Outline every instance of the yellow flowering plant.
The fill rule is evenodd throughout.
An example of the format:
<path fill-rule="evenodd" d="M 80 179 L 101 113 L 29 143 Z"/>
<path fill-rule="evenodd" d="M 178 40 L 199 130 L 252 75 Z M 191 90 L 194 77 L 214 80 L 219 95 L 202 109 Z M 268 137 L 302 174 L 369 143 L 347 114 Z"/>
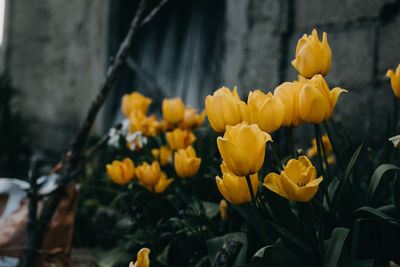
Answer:
<path fill-rule="evenodd" d="M 371 148 L 365 154 L 362 145 L 355 147 L 335 118 L 335 107 L 340 105 L 339 95 L 348 91 L 338 87 L 331 89 L 324 77 L 330 72 L 332 53 L 324 32 L 320 41 L 317 31 L 313 30 L 311 35 L 305 35 L 299 40 L 292 64 L 299 73 L 297 80 L 283 82 L 272 88 L 242 92 L 223 87 L 211 92 L 204 100 L 204 106 L 191 107 L 180 98 L 170 98 L 154 101 L 136 92 L 122 97 L 121 108 L 126 119 L 108 135 L 107 178 L 104 188 L 116 191 L 111 206 L 118 211 L 118 216 L 129 215 L 115 224 L 115 231 L 127 241 L 125 247 L 117 247 L 132 254 L 140 250 L 132 266 L 162 265 L 167 266 L 208 266 L 228 249 L 232 249 L 236 241 L 241 243 L 236 259 L 236 266 L 248 264 L 254 266 L 358 266 L 363 255 L 380 260 L 398 259 L 392 238 L 399 238 L 400 178 L 392 175 L 392 187 L 381 188 L 385 175 L 399 172 L 400 168 L 383 158 L 384 165 L 378 165 L 379 158 Z M 396 71 L 387 71 L 394 94 L 397 98 L 399 66 Z M 375 242 L 380 242 L 379 257 L 370 251 Z M 398 136 L 393 136 L 394 152 L 399 146 Z M 159 107 L 149 108 L 150 103 L 162 103 Z M 314 136 L 307 136 L 312 128 Z"/>

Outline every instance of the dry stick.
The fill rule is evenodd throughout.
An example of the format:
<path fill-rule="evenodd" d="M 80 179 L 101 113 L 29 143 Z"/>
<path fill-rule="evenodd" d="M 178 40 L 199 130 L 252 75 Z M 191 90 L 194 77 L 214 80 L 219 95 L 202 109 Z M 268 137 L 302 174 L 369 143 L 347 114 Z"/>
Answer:
<path fill-rule="evenodd" d="M 98 94 L 96 98 L 92 103 L 84 122 L 63 161 L 61 172 L 61 178 L 58 184 L 61 185 L 65 185 L 67 181 L 73 180 L 78 173 L 76 170 L 80 170 L 81 166 L 78 163 L 82 156 L 82 152 L 88 138 L 90 130 L 98 113 L 106 98 L 116 78 L 118 73 L 125 61 L 132 46 L 133 40 L 139 27 L 144 25 L 150 21 L 167 1 L 168 0 L 163 1 L 149 13 L 149 15 L 140 22 L 143 15 L 146 3 L 149 0 L 142 0 L 139 5 L 138 9 L 132 22 L 129 30 L 124 40 L 119 47 L 117 54 L 113 63 L 108 69 L 105 80 L 101 86 Z M 63 194 L 63 186 L 59 186 L 54 194 L 52 194 L 44 204 L 39 220 L 39 224 L 36 230 L 36 234 L 37 238 L 35 243 L 35 247 L 41 246 L 43 236 L 47 228 L 49 222 Z"/>
<path fill-rule="evenodd" d="M 29 200 L 28 213 L 28 217 L 26 229 L 26 240 L 24 249 L 24 253 L 22 266 L 27 267 L 32 266 L 36 253 L 35 241 L 37 237 L 36 233 L 37 215 L 37 176 L 36 171 L 37 163 L 38 159 L 34 156 L 31 161 L 31 165 L 29 171 L 28 176 L 30 184 L 30 188 L 27 194 Z"/>

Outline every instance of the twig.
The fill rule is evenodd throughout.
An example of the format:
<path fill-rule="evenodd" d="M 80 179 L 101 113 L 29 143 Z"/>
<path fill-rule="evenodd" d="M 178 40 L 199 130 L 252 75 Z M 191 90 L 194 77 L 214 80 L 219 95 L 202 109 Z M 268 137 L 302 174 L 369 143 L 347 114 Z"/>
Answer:
<path fill-rule="evenodd" d="M 37 179 L 38 178 L 36 172 L 38 159 L 34 156 L 31 161 L 31 165 L 29 171 L 28 176 L 30 184 L 30 188 L 27 194 L 29 201 L 28 213 L 28 217 L 26 229 L 26 240 L 24 250 L 23 260 L 22 266 L 26 267 L 33 266 L 34 259 L 37 251 L 35 242 L 37 235 L 36 236 L 37 213 Z"/>
<path fill-rule="evenodd" d="M 146 18 L 141 21 L 148 0 L 142 0 L 139 5 L 138 9 L 132 21 L 128 32 L 124 40 L 121 44 L 116 55 L 113 63 L 108 69 L 105 79 L 100 88 L 99 92 L 89 109 L 83 124 L 71 145 L 70 149 L 67 153 L 63 161 L 61 170 L 60 171 L 61 177 L 58 183 L 60 185 L 64 185 L 68 182 L 74 179 L 83 166 L 79 162 L 86 158 L 83 152 L 85 146 L 91 129 L 98 113 L 106 98 L 112 86 L 132 47 L 134 38 L 140 26 L 145 24 L 152 19 L 159 10 L 167 1 L 161 2 Z M 59 186 L 55 191 L 47 200 L 44 204 L 42 211 L 39 218 L 39 222 L 36 229 L 36 235 L 35 246 L 40 247 L 42 240 L 44 234 L 56 208 L 63 194 L 63 186 Z"/>

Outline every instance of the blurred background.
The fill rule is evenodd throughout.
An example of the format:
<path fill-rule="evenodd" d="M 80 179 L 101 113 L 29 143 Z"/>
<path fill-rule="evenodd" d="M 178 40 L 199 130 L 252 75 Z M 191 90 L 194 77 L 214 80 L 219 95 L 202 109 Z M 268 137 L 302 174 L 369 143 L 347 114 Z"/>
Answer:
<path fill-rule="evenodd" d="M 331 72 L 326 77 L 331 88 L 339 86 L 350 91 L 340 97 L 334 116 L 344 127 L 355 142 L 365 141 L 372 148 L 381 146 L 389 136 L 387 122 L 398 113 L 389 81 L 385 76 L 387 69 L 396 67 L 400 62 L 400 0 L 307 0 L 204 0 L 200 1 L 170 0 L 157 17 L 143 28 L 128 60 L 97 121 L 94 133 L 103 134 L 121 118 L 120 99 L 125 92 L 138 91 L 153 99 L 156 107 L 164 97 L 181 96 L 185 102 L 199 109 L 204 108 L 204 97 L 222 86 L 232 87 L 237 84 L 240 97 L 245 98 L 250 90 L 261 89 L 269 92 L 282 82 L 296 80 L 296 71 L 289 62 L 294 59 L 297 41 L 305 33 L 310 34 L 313 28 L 317 29 L 321 38 L 323 30 L 328 33 L 328 41 L 333 53 Z M 89 106 L 119 45 L 126 33 L 139 1 L 128 0 L 80 0 L 60 1 L 0 0 L 0 69 L 6 76 L 2 79 L 0 105 L 0 176 L 27 174 L 23 167 L 32 151 L 42 152 L 58 161 L 82 122 Z M 312 129 L 311 125 L 302 125 L 295 132 L 295 143 L 310 145 L 308 134 Z M 12 167 L 15 157 L 20 157 L 21 165 Z M 150 4 L 155 5 L 159 2 L 152 0 Z"/>

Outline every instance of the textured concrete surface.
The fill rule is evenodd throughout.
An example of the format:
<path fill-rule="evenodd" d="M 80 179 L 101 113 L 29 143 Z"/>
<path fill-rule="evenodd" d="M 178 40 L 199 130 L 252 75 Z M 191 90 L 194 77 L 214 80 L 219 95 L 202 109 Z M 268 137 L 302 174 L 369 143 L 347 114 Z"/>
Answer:
<path fill-rule="evenodd" d="M 45 150 L 60 151 L 65 150 L 71 137 L 81 122 L 103 76 L 105 68 L 107 5 L 108 1 L 84 0 L 61 1 L 43 0 L 39 1 L 19 0 L 9 1 L 10 7 L 8 38 L 8 49 L 7 68 L 15 84 L 22 91 L 21 100 L 24 114 L 31 120 L 35 139 L 33 145 Z"/>

